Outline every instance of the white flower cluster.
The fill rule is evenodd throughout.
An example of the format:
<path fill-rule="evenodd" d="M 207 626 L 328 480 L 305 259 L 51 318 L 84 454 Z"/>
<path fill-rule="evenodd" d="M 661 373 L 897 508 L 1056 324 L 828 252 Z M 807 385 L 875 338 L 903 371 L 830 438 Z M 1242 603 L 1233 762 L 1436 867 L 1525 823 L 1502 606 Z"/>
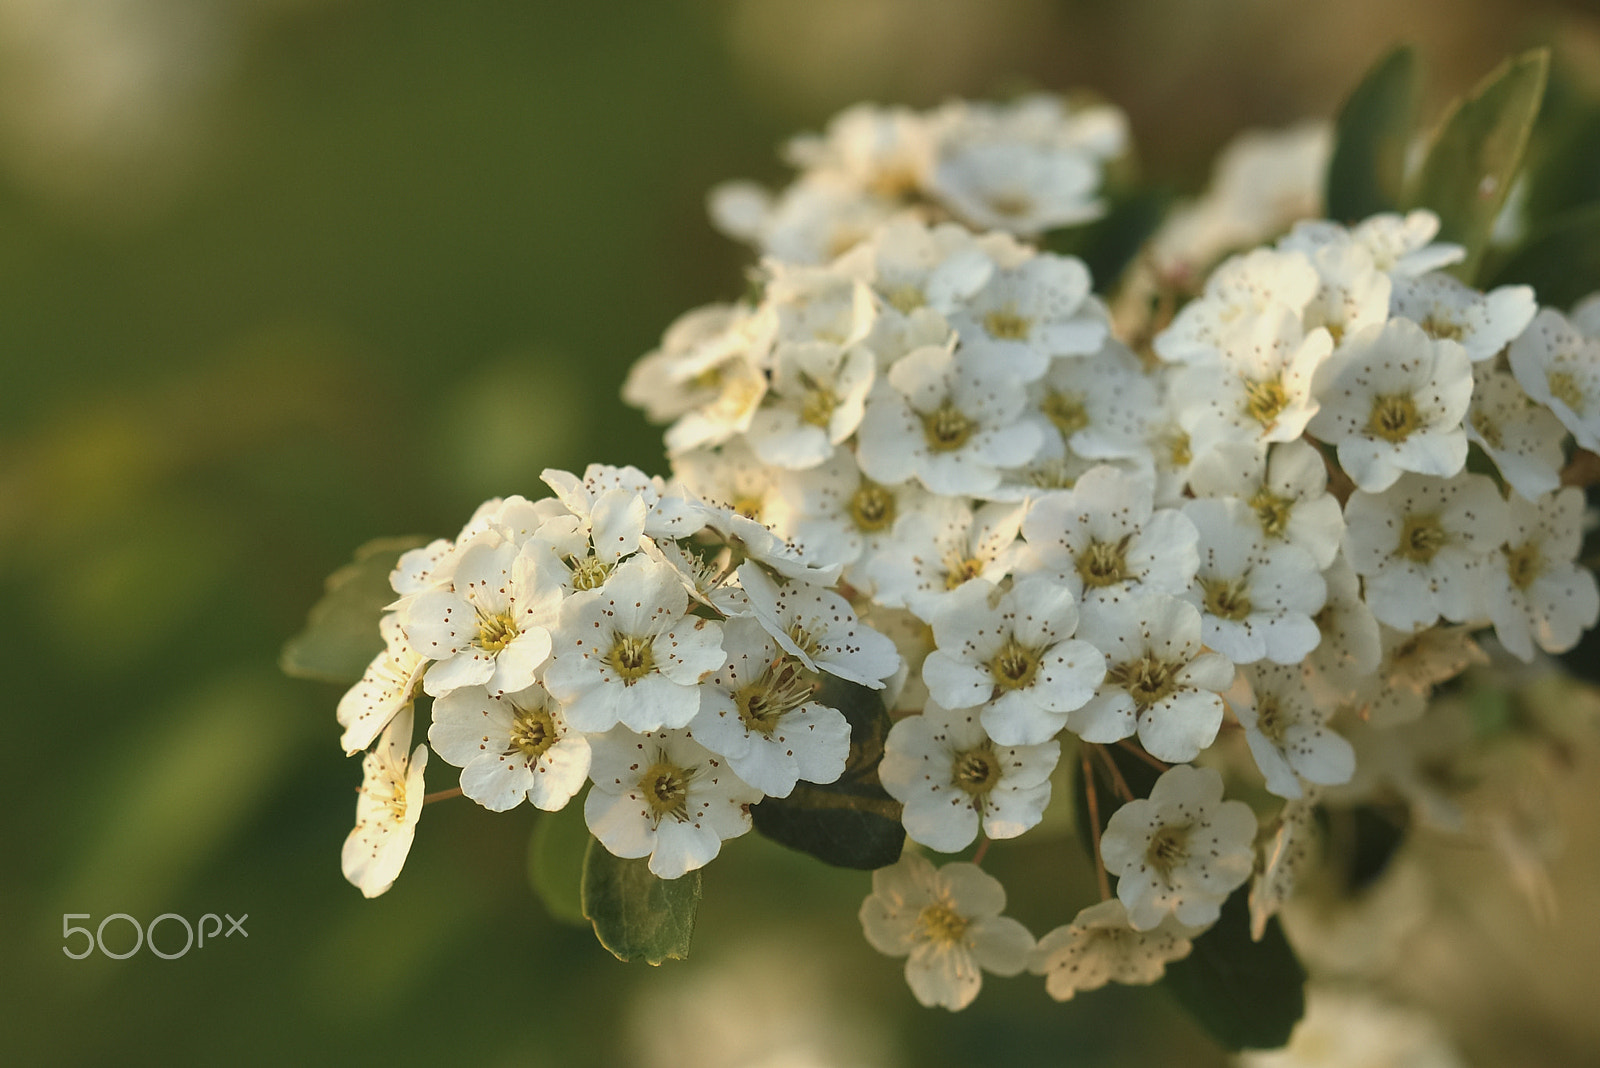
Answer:
<path fill-rule="evenodd" d="M 959 1009 L 977 993 L 980 971 L 1035 971 L 1057 999 L 1109 982 L 1152 982 L 1248 879 L 1256 933 L 1289 894 L 1315 832 L 1310 808 L 1322 790 L 1377 791 L 1380 776 L 1357 777 L 1356 733 L 1374 749 L 1422 714 L 1431 690 L 1480 656 L 1471 633 L 1488 627 L 1519 658 L 1569 650 L 1600 613 L 1594 576 L 1577 564 L 1583 495 L 1560 478 L 1572 446 L 1600 449 L 1600 314 L 1539 309 L 1527 286 L 1477 292 L 1440 271 L 1460 257 L 1429 212 L 1377 216 L 1354 227 L 1303 221 L 1274 244 L 1225 259 L 1141 352 L 1118 340 L 1084 265 L 1017 239 L 1093 214 L 1100 164 L 1123 147 L 1117 113 L 1034 98 L 1001 109 L 956 104 L 930 114 L 858 107 L 790 150 L 807 171 L 775 199 L 742 187 L 717 194 L 718 217 L 764 250 L 756 298 L 690 311 L 631 370 L 623 396 L 665 425 L 672 483 L 625 468 L 547 474 L 553 499 L 490 501 L 459 536 L 404 556 L 383 631 L 389 647 L 339 707 L 349 753 L 368 749 L 368 784 L 345 870 L 370 895 L 388 886 L 409 843 L 424 749 L 406 763 L 410 702 L 419 687 L 435 699 L 429 742 L 483 806 L 560 808 L 591 780 L 584 813 L 601 844 L 669 879 L 701 866 L 750 825 L 750 804 L 841 776 L 851 740 L 845 717 L 816 700 L 822 674 L 884 691 L 894 719 L 877 773 L 913 842 L 944 853 L 1025 833 L 1043 820 L 1063 747 L 1122 746 L 1165 768 L 1148 797 L 1117 796 L 1095 858 L 1117 891 L 1039 941 L 1000 914 L 1005 892 L 978 868 L 908 857 L 877 875 L 861 921 L 878 949 L 908 956 L 907 977 L 920 1001 Z M 1266 790 L 1284 800 L 1257 853 L 1258 819 L 1211 768 L 1191 767 L 1227 726 L 1241 732 Z"/>
<path fill-rule="evenodd" d="M 419 690 L 434 699 L 427 740 L 442 760 L 461 768 L 460 790 L 488 809 L 502 812 L 526 801 L 545 811 L 562 809 L 592 780 L 583 809 L 592 834 L 618 857 L 648 857 L 652 873 L 675 879 L 715 858 L 722 842 L 751 828 L 748 806 L 767 796 L 787 796 L 798 781 L 832 782 L 844 771 L 851 733 L 842 713 L 815 700 L 822 673 L 877 688 L 900 664 L 892 642 L 859 623 L 847 601 L 830 589 L 838 570 L 813 568 L 761 524 L 672 490 L 634 469 L 596 466 L 579 478 L 561 470 L 544 473 L 554 496 L 534 503 L 520 497 L 486 502 L 454 541 L 441 540 L 403 555 L 390 581 L 399 596 L 381 620 L 386 647 L 338 706 L 345 750 L 354 755 L 371 745 L 357 826 L 345 848 L 345 875 L 370 897 L 388 889 L 404 860 L 420 810 L 424 746 L 407 762 L 414 699 Z"/>

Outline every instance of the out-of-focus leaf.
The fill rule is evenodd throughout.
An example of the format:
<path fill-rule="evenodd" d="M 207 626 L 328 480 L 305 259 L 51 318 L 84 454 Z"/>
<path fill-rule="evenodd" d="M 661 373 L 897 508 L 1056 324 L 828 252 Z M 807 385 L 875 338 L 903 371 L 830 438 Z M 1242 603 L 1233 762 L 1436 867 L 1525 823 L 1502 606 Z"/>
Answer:
<path fill-rule="evenodd" d="M 530 884 L 552 918 L 580 926 L 585 922 L 582 900 L 583 875 L 586 852 L 592 839 L 584 819 L 582 804 L 575 799 L 559 811 L 541 813 L 530 839 L 528 858 L 528 875 Z"/>
<path fill-rule="evenodd" d="M 1522 243 L 1493 274 L 1492 285 L 1519 283 L 1533 286 L 1540 304 L 1565 307 L 1600 289 L 1600 204 L 1592 204 L 1553 219 Z"/>
<path fill-rule="evenodd" d="M 1440 215 L 1439 240 L 1463 245 L 1467 257 L 1450 270 L 1465 282 L 1473 283 L 1495 219 L 1521 165 L 1530 133 L 1542 101 L 1549 67 L 1549 49 L 1539 48 L 1506 61 L 1468 96 L 1455 103 L 1435 133 L 1406 201 L 1407 206 L 1428 208 Z"/>
<path fill-rule="evenodd" d="M 1529 232 L 1542 232 L 1548 223 L 1574 209 L 1600 202 L 1600 106 L 1593 100 L 1585 76 L 1577 73 L 1558 54 L 1553 61 L 1540 113 L 1529 141 L 1524 167 L 1526 189 L 1522 195 L 1521 212 Z"/>
<path fill-rule="evenodd" d="M 839 709 L 851 724 L 851 746 L 846 768 L 838 781 L 823 785 L 800 783 L 787 798 L 768 797 L 750 809 L 755 829 L 773 840 L 836 866 L 865 870 L 887 866 L 898 860 L 905 841 L 900 819 L 900 806 L 881 786 L 877 774 L 889 721 L 879 692 L 830 678 L 817 698 L 822 704 Z"/>
<path fill-rule="evenodd" d="M 1122 781 L 1136 798 L 1147 798 L 1160 774 L 1158 769 L 1121 746 L 1113 745 L 1094 746 L 1109 755 Z M 1093 772 L 1096 795 L 1095 808 L 1099 816 L 1099 832 L 1103 833 L 1112 815 L 1127 800 L 1120 795 L 1116 778 L 1085 742 L 1081 753 L 1087 755 L 1089 765 Z M 1074 781 L 1077 828 L 1080 843 L 1093 860 L 1094 839 L 1091 826 L 1091 808 L 1088 797 L 1088 783 L 1083 772 L 1083 761 L 1081 755 L 1074 768 Z"/>
<path fill-rule="evenodd" d="M 384 644 L 377 625 L 384 606 L 396 598 L 388 579 L 401 553 L 428 542 L 422 537 L 391 537 L 372 540 L 357 549 L 353 562 L 333 573 L 326 581 L 326 593 L 309 611 L 307 626 L 283 645 L 279 667 L 290 676 L 347 684 L 357 682 Z"/>
<path fill-rule="evenodd" d="M 1352 895 L 1361 893 L 1374 884 L 1388 869 L 1390 863 L 1404 841 L 1409 824 L 1409 813 L 1405 808 L 1359 805 L 1352 808 L 1318 807 L 1317 816 L 1324 829 L 1330 866 L 1341 875 L 1345 893 Z"/>
<path fill-rule="evenodd" d="M 1333 219 L 1350 223 L 1380 212 L 1393 211 L 1401 201 L 1405 151 L 1415 125 L 1420 77 L 1414 48 L 1402 44 L 1377 62 L 1347 99 L 1336 121 L 1335 142 L 1328 170 L 1326 185 L 1327 215 Z"/>
<path fill-rule="evenodd" d="M 1090 224 L 1058 231 L 1050 235 L 1047 245 L 1052 251 L 1079 257 L 1090 270 L 1096 293 L 1108 294 L 1116 289 L 1123 275 L 1145 243 L 1160 225 L 1172 201 L 1170 192 L 1154 189 L 1138 189 L 1113 198 L 1105 215 Z"/>
<path fill-rule="evenodd" d="M 1269 921 L 1261 941 L 1252 941 L 1246 887 L 1229 896 L 1217 924 L 1194 940 L 1190 956 L 1168 964 L 1163 984 L 1219 1044 L 1230 1051 L 1283 1047 L 1303 1013 L 1306 972 L 1291 949 L 1276 918 Z"/>
<path fill-rule="evenodd" d="M 674 880 L 662 880 L 649 871 L 647 858 L 623 859 L 614 856 L 597 842 L 591 839 L 586 851 L 582 872 L 582 915 L 590 921 L 601 944 L 621 961 L 642 960 L 654 966 L 669 958 L 682 959 L 687 957 L 701 894 L 701 871 L 692 871 Z"/>

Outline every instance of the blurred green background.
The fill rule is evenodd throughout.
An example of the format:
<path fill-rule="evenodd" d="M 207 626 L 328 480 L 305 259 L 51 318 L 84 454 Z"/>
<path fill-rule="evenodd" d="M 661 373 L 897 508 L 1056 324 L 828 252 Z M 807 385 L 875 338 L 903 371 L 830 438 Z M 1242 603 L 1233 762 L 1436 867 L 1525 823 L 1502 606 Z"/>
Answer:
<path fill-rule="evenodd" d="M 664 469 L 658 433 L 617 400 L 624 370 L 682 310 L 739 293 L 746 256 L 704 222 L 704 192 L 727 177 L 785 178 L 775 146 L 858 99 L 931 105 L 950 95 L 1090 87 L 1127 109 L 1146 175 L 1177 188 L 1198 188 L 1214 151 L 1239 129 L 1329 114 L 1370 61 L 1398 38 L 1420 44 L 1434 108 L 1520 45 L 1552 39 L 1574 55 L 1600 54 L 1600 25 L 1578 5 L 1480 0 L 1349 0 L 1337 5 L 1239 0 L 686 1 L 627 5 L 625 17 L 585 4 L 380 0 L 0 0 L 0 639 L 9 655 L 0 851 L 0 1061 L 6 1064 L 375 1063 L 750 1065 L 1122 1064 L 1223 1062 L 1160 994 L 1119 989 L 1056 1006 L 1036 979 L 992 980 L 974 1008 L 959 1016 L 917 1009 L 892 962 L 867 949 L 854 916 L 869 883 L 746 837 L 709 868 L 694 960 L 653 969 L 619 965 L 583 931 L 547 919 L 523 874 L 532 810 L 495 817 L 464 801 L 429 808 L 404 874 L 390 894 L 367 903 L 338 873 L 360 768 L 337 750 L 336 687 L 283 678 L 275 659 L 332 572 L 366 539 L 389 534 L 451 535 L 485 496 L 539 490 L 538 471 L 601 461 Z M 176 959 L 66 960 L 58 931 L 63 913 L 155 915 L 247 914 L 247 932 Z M 1070 840 L 996 849 L 989 865 L 1012 886 L 1016 912 L 1040 934 L 1093 895 Z M 1569 1043 L 1580 1059 L 1600 1046 L 1587 1031 Z"/>

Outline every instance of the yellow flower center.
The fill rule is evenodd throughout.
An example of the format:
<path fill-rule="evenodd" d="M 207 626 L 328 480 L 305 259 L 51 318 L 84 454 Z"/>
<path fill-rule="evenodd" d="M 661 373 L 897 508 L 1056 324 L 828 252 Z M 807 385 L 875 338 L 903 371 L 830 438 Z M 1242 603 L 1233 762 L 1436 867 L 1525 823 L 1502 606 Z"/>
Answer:
<path fill-rule="evenodd" d="M 1369 435 L 1394 443 L 1403 442 L 1414 432 L 1422 427 L 1423 423 L 1411 394 L 1407 393 L 1377 395 L 1374 399 L 1366 429 Z"/>
<path fill-rule="evenodd" d="M 994 338 L 1004 340 L 1026 340 L 1031 332 L 1032 320 L 1017 313 L 1014 307 L 1008 305 L 1006 308 L 993 310 L 987 313 L 983 320 L 984 329 Z"/>
<path fill-rule="evenodd" d="M 494 614 L 480 614 L 478 622 L 479 640 L 480 646 L 491 653 L 499 653 L 518 637 L 519 632 L 510 614 L 502 612 Z"/>
<path fill-rule="evenodd" d="M 1139 712 L 1143 712 L 1175 692 L 1177 688 L 1177 667 L 1148 653 L 1139 659 L 1113 666 L 1107 673 L 1107 681 L 1124 689 L 1133 700 Z"/>
<path fill-rule="evenodd" d="M 985 198 L 989 207 L 995 214 L 1005 218 L 1018 218 L 1031 213 L 1034 207 L 1033 199 L 1020 192 L 1000 192 L 991 194 Z"/>
<path fill-rule="evenodd" d="M 1263 430 L 1269 431 L 1275 426 L 1278 416 L 1289 404 L 1289 397 L 1280 379 L 1276 378 L 1264 381 L 1246 381 L 1244 409 L 1249 416 L 1262 426 Z"/>
<path fill-rule="evenodd" d="M 1584 395 L 1573 375 L 1562 371 L 1550 371 L 1547 376 L 1547 381 L 1551 395 L 1565 404 L 1574 414 L 1583 415 Z"/>
<path fill-rule="evenodd" d="M 763 499 L 758 495 L 741 495 L 734 498 L 730 503 L 730 507 L 738 514 L 744 517 L 760 521 L 763 510 Z"/>
<path fill-rule="evenodd" d="M 1269 537 L 1284 538 L 1295 500 L 1277 495 L 1263 485 L 1248 502 L 1251 508 L 1255 511 L 1264 533 Z"/>
<path fill-rule="evenodd" d="M 1190 826 L 1163 825 L 1152 837 L 1147 850 L 1146 862 L 1165 879 L 1169 879 L 1173 870 L 1187 863 Z"/>
<path fill-rule="evenodd" d="M 1167 449 L 1171 466 L 1175 468 L 1185 468 L 1193 461 L 1190 438 L 1187 432 L 1180 430 L 1173 430 L 1164 435 L 1162 440 Z"/>
<path fill-rule="evenodd" d="M 637 784 L 653 818 L 657 822 L 669 816 L 680 823 L 687 819 L 687 796 L 694 769 L 681 768 L 667 760 L 664 755 L 658 754 L 657 760 L 641 776 Z"/>
<path fill-rule="evenodd" d="M 919 935 L 922 940 L 946 944 L 954 944 L 961 941 L 969 924 L 968 920 L 943 903 L 935 903 L 924 907 L 918 915 Z"/>
<path fill-rule="evenodd" d="M 1001 772 L 1000 762 L 993 751 L 992 745 L 986 742 L 980 747 L 956 754 L 952 762 L 951 782 L 974 799 L 985 796 L 993 790 L 1000 780 Z"/>
<path fill-rule="evenodd" d="M 1204 604 L 1207 612 L 1216 617 L 1231 621 L 1239 621 L 1248 617 L 1252 610 L 1247 581 L 1243 578 L 1232 580 L 1217 578 L 1200 578 L 1199 582 L 1204 592 Z"/>
<path fill-rule="evenodd" d="M 530 709 L 516 708 L 510 732 L 510 744 L 513 750 L 521 753 L 530 760 L 536 760 L 552 747 L 559 739 L 551 714 L 543 708 Z"/>
<path fill-rule="evenodd" d="M 1517 547 L 1503 546 L 1502 550 L 1505 556 L 1507 572 L 1513 586 L 1520 590 L 1525 590 L 1537 579 L 1544 569 L 1543 561 L 1537 543 L 1530 542 Z"/>
<path fill-rule="evenodd" d="M 1077 557 L 1076 568 L 1085 586 L 1091 588 L 1102 588 L 1124 581 L 1129 577 L 1125 557 L 1127 548 L 1132 537 L 1131 533 L 1115 543 L 1092 541 Z"/>
<path fill-rule="evenodd" d="M 824 429 L 828 428 L 833 413 L 838 404 L 838 398 L 826 387 L 819 386 L 808 390 L 804 396 L 801 412 L 802 422 Z"/>
<path fill-rule="evenodd" d="M 809 701 L 816 686 L 804 672 L 803 665 L 791 657 L 783 654 L 766 667 L 756 680 L 735 692 L 733 699 L 740 718 L 747 730 L 766 736 L 773 734 L 784 715 Z"/>
<path fill-rule="evenodd" d="M 1025 688 L 1031 684 L 1039 665 L 1038 652 L 1021 645 L 1014 636 L 1009 638 L 988 664 L 996 690 L 1007 691 Z"/>
<path fill-rule="evenodd" d="M 585 558 L 569 557 L 565 560 L 572 573 L 572 588 L 576 591 L 592 590 L 601 587 L 608 576 L 613 564 L 601 560 L 591 554 Z"/>
<path fill-rule="evenodd" d="M 621 678 L 625 685 L 630 685 L 654 670 L 654 663 L 651 638 L 618 634 L 615 638 L 612 648 L 604 657 L 605 663 Z"/>
<path fill-rule="evenodd" d="M 1461 324 L 1450 319 L 1442 312 L 1435 310 L 1424 317 L 1418 324 L 1427 335 L 1435 339 L 1460 341 L 1465 336 L 1465 330 Z"/>
<path fill-rule="evenodd" d="M 851 498 L 849 510 L 851 518 L 857 528 L 868 533 L 874 533 L 888 528 L 893 524 L 896 514 L 896 500 L 892 492 L 878 484 L 864 480 Z"/>
<path fill-rule="evenodd" d="M 1280 701 L 1275 694 L 1263 694 L 1257 700 L 1257 728 L 1260 733 L 1275 745 L 1281 745 L 1288 722 Z"/>
<path fill-rule="evenodd" d="M 1473 427 L 1491 448 L 1500 449 L 1504 447 L 1501 428 L 1489 415 L 1485 410 L 1479 409 L 1471 413 L 1471 422 Z"/>
<path fill-rule="evenodd" d="M 1085 398 L 1082 394 L 1052 390 L 1045 396 L 1040 409 L 1064 437 L 1069 437 L 1089 426 L 1090 420 L 1085 404 Z"/>
<path fill-rule="evenodd" d="M 1437 516 L 1431 514 L 1407 515 L 1394 554 L 1416 563 L 1428 563 L 1446 543 L 1448 536 Z"/>
<path fill-rule="evenodd" d="M 981 574 L 984 567 L 984 561 L 977 556 L 958 558 L 947 561 L 946 580 L 946 590 L 953 590 Z"/>
<path fill-rule="evenodd" d="M 925 295 L 919 288 L 908 284 L 903 284 L 893 289 L 885 295 L 887 302 L 903 314 L 909 314 L 925 304 Z"/>
<path fill-rule="evenodd" d="M 938 409 L 922 416 L 925 439 L 929 448 L 936 452 L 954 451 L 964 446 L 977 428 L 975 423 L 955 407 L 951 401 L 947 400 Z"/>

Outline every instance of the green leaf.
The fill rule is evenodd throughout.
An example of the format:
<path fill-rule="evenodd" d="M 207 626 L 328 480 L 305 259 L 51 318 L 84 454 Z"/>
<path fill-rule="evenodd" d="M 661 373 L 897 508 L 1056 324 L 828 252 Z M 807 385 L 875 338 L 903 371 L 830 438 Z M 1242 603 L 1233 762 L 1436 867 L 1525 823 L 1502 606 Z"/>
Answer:
<path fill-rule="evenodd" d="M 1408 810 L 1401 806 L 1364 804 L 1348 808 L 1317 807 L 1316 814 L 1325 831 L 1329 866 L 1339 877 L 1346 896 L 1353 896 L 1364 892 L 1382 877 L 1405 840 L 1410 818 Z"/>
<path fill-rule="evenodd" d="M 1342 107 L 1335 128 L 1335 143 L 1327 174 L 1326 191 L 1327 215 L 1333 219 L 1351 223 L 1377 213 L 1396 210 L 1401 197 L 1405 152 L 1415 124 L 1418 99 L 1419 73 L 1414 48 L 1404 44 L 1389 52 L 1368 72 Z"/>
<path fill-rule="evenodd" d="M 1305 971 L 1289 945 L 1276 918 L 1270 920 L 1260 942 L 1251 940 L 1247 888 L 1240 888 L 1225 902 L 1218 923 L 1195 940 L 1189 957 L 1169 963 L 1162 984 L 1222 1047 L 1235 1052 L 1245 1049 L 1269 1049 L 1284 1046 L 1304 1011 Z"/>
<path fill-rule="evenodd" d="M 1438 240 L 1460 244 L 1467 250 L 1465 260 L 1451 269 L 1463 282 L 1474 283 L 1492 225 L 1519 170 L 1531 130 L 1540 108 L 1548 75 L 1549 50 L 1540 47 L 1505 62 L 1468 96 L 1456 102 L 1437 130 L 1405 203 L 1434 210 L 1442 220 Z"/>
<path fill-rule="evenodd" d="M 290 676 L 347 684 L 358 681 L 373 658 L 384 648 L 378 625 L 383 607 L 396 599 L 388 578 L 401 554 L 428 541 L 419 537 L 391 537 L 372 540 L 357 549 L 353 562 L 339 569 L 326 580 L 324 596 L 310 610 L 306 627 L 284 644 L 279 661 L 281 669 Z"/>
<path fill-rule="evenodd" d="M 755 829 L 775 841 L 839 867 L 868 870 L 886 866 L 898 860 L 904 844 L 904 832 L 900 820 L 900 806 L 883 789 L 876 773 L 890 723 L 879 692 L 829 677 L 817 699 L 820 703 L 841 710 L 851 725 L 851 747 L 845 771 L 836 782 L 823 785 L 801 783 L 785 798 L 768 797 L 750 809 Z"/>
<path fill-rule="evenodd" d="M 1593 204 L 1552 219 L 1536 233 L 1530 235 L 1495 272 L 1492 279 L 1494 285 L 1519 283 L 1533 286 L 1540 304 L 1567 307 L 1583 297 L 1600 289 L 1600 204 Z"/>
<path fill-rule="evenodd" d="M 586 850 L 582 872 L 582 915 L 592 922 L 598 941 L 621 961 L 642 960 L 654 966 L 669 958 L 682 959 L 687 957 L 701 894 L 701 873 L 698 869 L 674 880 L 662 880 L 649 871 L 647 858 L 620 859 L 592 839 Z"/>
<path fill-rule="evenodd" d="M 530 885 L 552 917 L 563 922 L 581 926 L 586 920 L 582 904 L 583 871 L 586 853 L 592 839 L 585 822 L 582 804 L 574 799 L 559 811 L 541 813 L 530 839 L 527 864 Z"/>

